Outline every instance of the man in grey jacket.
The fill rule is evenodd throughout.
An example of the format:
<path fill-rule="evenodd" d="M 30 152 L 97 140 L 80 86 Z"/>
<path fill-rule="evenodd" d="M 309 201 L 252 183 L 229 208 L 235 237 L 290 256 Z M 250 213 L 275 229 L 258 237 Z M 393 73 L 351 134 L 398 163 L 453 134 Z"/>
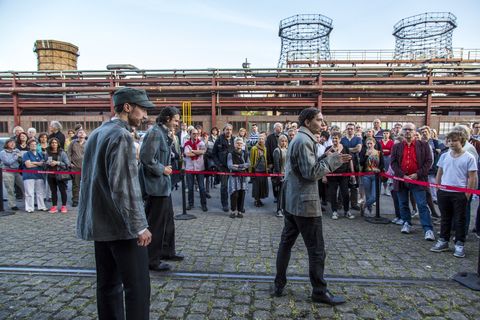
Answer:
<path fill-rule="evenodd" d="M 280 297 L 287 282 L 286 273 L 292 248 L 299 234 L 303 237 L 309 255 L 309 275 L 313 289 L 311 297 L 313 301 L 333 305 L 344 303 L 345 299 L 341 297 L 335 297 L 328 291 L 324 275 L 325 254 L 322 225 L 322 214 L 317 181 L 327 174 L 334 171 L 343 164 L 351 161 L 351 155 L 327 152 L 318 160 L 316 153 L 316 139 L 315 134 L 320 134 L 323 118 L 319 110 L 315 108 L 308 108 L 301 111 L 299 117 L 300 129 L 289 145 L 286 158 L 285 178 L 282 192 L 284 215 L 284 226 L 278 251 L 276 264 L 277 272 L 275 280 L 274 295 Z"/>
<path fill-rule="evenodd" d="M 151 233 L 149 232 L 140 188 L 134 142 L 131 132 L 131 127 L 138 127 L 147 116 L 147 110 L 154 107 L 143 90 L 125 87 L 116 91 L 113 96 L 115 108 L 115 117 L 92 132 L 86 144 L 82 172 L 80 197 L 77 224 L 77 234 L 81 239 L 94 241 L 97 276 L 97 306 L 99 319 L 126 319 L 149 319 L 150 295 L 150 284 L 147 247 L 151 240 Z M 125 307 L 123 298 L 125 293 Z"/>
<path fill-rule="evenodd" d="M 152 243 L 148 246 L 149 262 L 149 269 L 156 271 L 169 271 L 170 265 L 161 261 L 166 260 L 181 261 L 185 257 L 176 253 L 175 246 L 175 234 L 174 217 L 171 195 L 172 186 L 171 179 L 172 168 L 171 163 L 171 155 L 172 135 L 179 122 L 180 117 L 178 108 L 173 107 L 165 107 L 161 111 L 156 120 L 156 124 L 148 130 L 144 137 L 140 152 L 140 179 L 143 193 L 144 193 L 146 213 L 149 225 L 153 235 Z"/>

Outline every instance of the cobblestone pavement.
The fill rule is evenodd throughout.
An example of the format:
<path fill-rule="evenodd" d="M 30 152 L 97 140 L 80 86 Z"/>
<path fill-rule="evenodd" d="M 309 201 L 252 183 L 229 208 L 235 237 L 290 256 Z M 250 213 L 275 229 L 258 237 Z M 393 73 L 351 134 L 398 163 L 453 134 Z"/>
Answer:
<path fill-rule="evenodd" d="M 400 226 L 370 224 L 360 218 L 332 220 L 327 213 L 324 217 L 324 234 L 327 251 L 326 275 L 333 280 L 329 282 L 330 290 L 347 296 L 348 304 L 332 308 L 312 303 L 309 299 L 311 288 L 306 278 L 308 274 L 307 254 L 300 237 L 294 248 L 288 274 L 302 277 L 288 283 L 287 296 L 273 299 L 270 295 L 270 278 L 275 272 L 275 261 L 283 220 L 274 216 L 274 204 L 272 199 L 265 199 L 266 207 L 254 209 L 251 198 L 247 196 L 247 212 L 243 219 L 231 219 L 221 210 L 218 197 L 219 189 L 214 189 L 208 202 L 209 212 L 201 213 L 198 200 L 192 212 L 198 219 L 186 221 L 176 221 L 177 250 L 187 256 L 184 262 L 172 264 L 176 273 L 238 274 L 240 278 L 235 281 L 231 277 L 223 278 L 189 279 L 182 275 L 152 273 L 152 319 L 271 319 L 326 318 L 349 319 L 480 319 L 480 293 L 468 290 L 449 280 L 458 271 L 476 271 L 479 241 L 471 234 L 468 238 L 465 259 L 456 259 L 451 252 L 437 254 L 429 252 L 432 243 L 425 241 L 418 220 L 413 233 L 409 235 L 400 234 Z M 0 217 L 0 232 L 3 241 L 0 250 L 0 266 L 58 267 L 94 269 L 93 244 L 75 238 L 75 209 L 67 214 L 29 213 L 19 211 L 16 215 Z M 4 273 L 0 277 L 0 319 L 95 319 L 95 278 L 91 276 L 80 276 Z M 393 207 L 389 197 L 381 196 L 381 214 L 392 218 Z M 176 213 L 181 213 L 180 191 L 176 191 L 173 198 Z M 417 279 L 416 283 L 403 282 L 406 279 Z M 395 280 L 389 283 L 380 283 L 382 279 Z M 361 278 L 363 282 L 349 281 Z M 268 277 L 256 279 L 256 275 Z"/>

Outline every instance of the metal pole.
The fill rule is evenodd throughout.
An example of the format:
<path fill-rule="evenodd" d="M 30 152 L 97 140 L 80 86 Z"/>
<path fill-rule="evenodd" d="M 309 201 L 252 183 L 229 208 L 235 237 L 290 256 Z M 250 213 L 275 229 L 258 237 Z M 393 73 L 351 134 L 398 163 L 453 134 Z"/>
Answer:
<path fill-rule="evenodd" d="M 477 273 L 469 272 L 460 272 L 456 274 L 453 278 L 453 280 L 468 288 L 476 291 L 480 291 L 480 243 L 479 246 L 478 254 L 477 269 Z"/>
<path fill-rule="evenodd" d="M 187 220 L 196 219 L 196 216 L 195 216 L 191 214 L 187 214 L 186 210 L 186 206 L 185 181 L 185 170 L 183 167 L 180 171 L 181 178 L 181 182 L 182 204 L 182 213 L 175 216 L 174 219 L 177 220 Z"/>
<path fill-rule="evenodd" d="M 375 173 L 375 177 L 376 205 L 376 212 L 375 217 L 367 217 L 364 219 L 368 222 L 376 224 L 389 224 L 390 220 L 386 218 L 381 217 L 380 214 L 380 173 Z"/>

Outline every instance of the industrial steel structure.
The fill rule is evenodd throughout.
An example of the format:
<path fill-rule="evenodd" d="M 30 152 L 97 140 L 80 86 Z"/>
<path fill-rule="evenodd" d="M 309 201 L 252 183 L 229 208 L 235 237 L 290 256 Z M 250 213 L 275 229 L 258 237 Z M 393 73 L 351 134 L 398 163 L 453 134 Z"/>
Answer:
<path fill-rule="evenodd" d="M 395 55 L 396 59 L 404 60 L 413 59 L 450 58 L 453 56 L 452 47 L 452 38 L 453 30 L 457 27 L 456 16 L 449 12 L 431 12 L 413 16 L 400 20 L 394 27 L 393 34 L 395 38 Z"/>
<path fill-rule="evenodd" d="M 325 16 L 318 14 L 303 14 L 299 15 L 295 15 L 280 21 L 279 32 L 278 34 L 281 39 L 281 51 L 278 66 L 280 68 L 285 68 L 288 60 L 311 60 L 316 59 L 323 60 L 330 59 L 329 36 L 333 28 L 331 19 Z"/>
<path fill-rule="evenodd" d="M 429 124 L 437 128 L 450 118 L 454 122 L 480 120 L 480 63 L 448 63 L 426 64 L 422 61 L 416 64 L 402 65 L 384 65 L 358 64 L 354 66 L 339 65 L 331 67 L 273 69 L 249 69 L 155 70 L 71 71 L 0 72 L 0 132 L 10 131 L 15 123 L 26 126 L 50 119 L 61 119 L 65 121 L 104 121 L 113 113 L 112 94 L 119 86 L 131 86 L 145 89 L 158 108 L 169 105 L 180 106 L 186 101 L 191 102 L 192 122 L 202 122 L 206 128 L 223 125 L 227 121 L 240 121 L 246 125 L 248 121 L 263 122 L 288 119 L 295 120 L 300 110 L 306 107 L 319 107 L 330 121 L 371 121 L 373 116 L 389 121 L 413 121 L 419 124 Z"/>

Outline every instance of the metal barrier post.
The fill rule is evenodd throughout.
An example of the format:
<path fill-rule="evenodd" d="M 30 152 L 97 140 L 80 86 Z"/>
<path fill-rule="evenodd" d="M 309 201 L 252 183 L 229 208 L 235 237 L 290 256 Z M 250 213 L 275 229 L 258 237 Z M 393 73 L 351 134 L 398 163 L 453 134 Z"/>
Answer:
<path fill-rule="evenodd" d="M 3 198 L 4 200 L 3 189 L 3 168 L 0 168 L 0 216 L 6 216 L 15 214 L 15 212 L 10 210 L 4 210 L 4 203 Z"/>
<path fill-rule="evenodd" d="M 480 291 L 480 245 L 479 243 L 479 248 L 477 266 L 477 273 L 470 272 L 460 272 L 456 274 L 453 278 L 454 281 L 456 281 L 462 285 L 476 291 Z"/>
<path fill-rule="evenodd" d="M 175 216 L 174 219 L 177 220 L 187 220 L 196 219 L 196 216 L 195 216 L 191 214 L 187 214 L 186 210 L 186 206 L 185 181 L 185 169 L 182 168 L 180 171 L 181 178 L 182 198 L 182 213 Z"/>
<path fill-rule="evenodd" d="M 365 217 L 365 221 L 376 224 L 389 224 L 390 220 L 386 218 L 381 217 L 380 214 L 380 186 L 381 188 L 380 179 L 380 173 L 375 173 L 375 177 L 376 195 L 376 212 L 375 217 Z"/>

